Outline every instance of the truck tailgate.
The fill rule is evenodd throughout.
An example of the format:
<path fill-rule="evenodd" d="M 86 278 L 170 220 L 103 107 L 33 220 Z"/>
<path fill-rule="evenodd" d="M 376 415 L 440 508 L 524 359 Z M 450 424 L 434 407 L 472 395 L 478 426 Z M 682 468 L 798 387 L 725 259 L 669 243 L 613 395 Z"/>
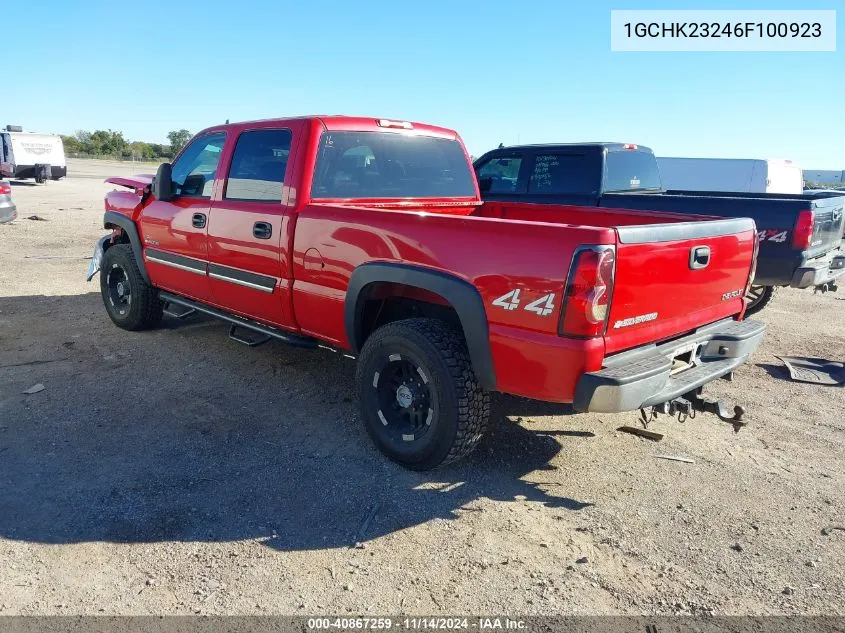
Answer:
<path fill-rule="evenodd" d="M 845 206 L 845 197 L 834 196 L 830 197 L 812 200 L 812 206 L 814 221 L 813 231 L 808 255 L 812 256 L 825 253 L 838 245 L 843 233 L 843 223 L 845 223 L 845 214 L 842 213 Z"/>
<path fill-rule="evenodd" d="M 605 340 L 607 354 L 679 336 L 703 325 L 740 313 L 754 255 L 755 223 L 747 218 L 732 219 L 616 227 L 618 237 L 614 285 Z"/>

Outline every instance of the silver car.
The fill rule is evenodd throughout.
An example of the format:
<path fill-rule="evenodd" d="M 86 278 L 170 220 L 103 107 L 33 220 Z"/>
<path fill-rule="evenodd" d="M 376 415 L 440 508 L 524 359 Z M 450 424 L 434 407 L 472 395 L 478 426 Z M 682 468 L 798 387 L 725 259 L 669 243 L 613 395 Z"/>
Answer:
<path fill-rule="evenodd" d="M 12 192 L 10 184 L 8 181 L 0 180 L 0 224 L 10 222 L 17 217 L 16 206 L 12 199 Z"/>

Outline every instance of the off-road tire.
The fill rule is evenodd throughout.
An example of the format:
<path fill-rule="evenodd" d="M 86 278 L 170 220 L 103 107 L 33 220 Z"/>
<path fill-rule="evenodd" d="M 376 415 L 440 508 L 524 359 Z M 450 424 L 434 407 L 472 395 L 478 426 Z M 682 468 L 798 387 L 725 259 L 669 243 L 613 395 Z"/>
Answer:
<path fill-rule="evenodd" d="M 428 318 L 414 318 L 390 323 L 377 329 L 367 340 L 358 359 L 356 374 L 356 384 L 364 425 L 373 442 L 388 458 L 411 470 L 426 471 L 462 458 L 472 452 L 485 432 L 490 415 L 490 394 L 482 389 L 473 371 L 465 341 L 461 333 L 444 321 Z M 380 416 L 379 373 L 388 361 L 398 355 L 427 377 L 428 405 L 433 413 L 429 415 L 430 423 L 419 438 L 408 442 L 403 435 L 399 440 Z"/>
<path fill-rule="evenodd" d="M 133 331 L 153 328 L 162 320 L 163 307 L 158 295 L 158 290 L 147 284 L 142 275 L 136 262 L 131 246 L 127 244 L 115 244 L 104 251 L 101 264 L 100 277 L 101 294 L 109 317 L 120 328 Z M 111 272 L 116 275 L 123 275 L 129 290 L 130 303 L 117 305 L 110 293 L 109 285 Z"/>
<path fill-rule="evenodd" d="M 759 312 L 769 304 L 774 298 L 779 287 L 773 286 L 764 286 L 752 285 L 748 295 L 745 296 L 748 301 L 745 313 L 746 317 Z M 752 299 L 751 292 L 753 292 L 758 295 Z"/>

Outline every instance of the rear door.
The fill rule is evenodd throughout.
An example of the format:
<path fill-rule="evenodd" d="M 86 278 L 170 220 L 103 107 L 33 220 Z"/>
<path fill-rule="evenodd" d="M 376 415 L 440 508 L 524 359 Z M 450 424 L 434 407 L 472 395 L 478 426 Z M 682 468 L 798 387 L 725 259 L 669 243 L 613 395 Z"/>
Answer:
<path fill-rule="evenodd" d="M 225 132 L 219 131 L 205 134 L 192 140 L 172 164 L 172 177 L 175 196 L 171 201 L 154 200 L 145 207 L 141 215 L 140 229 L 148 271 L 153 285 L 203 301 L 211 301 L 211 292 L 206 272 L 207 259 L 206 234 L 212 194 L 216 175 L 225 140 Z"/>
<path fill-rule="evenodd" d="M 632 226 L 617 228 L 618 237 L 614 285 L 606 337 L 606 352 L 610 353 L 681 335 L 703 325 L 739 314 L 743 308 L 744 291 L 749 275 L 754 251 L 755 229 L 753 221 L 746 218 Z"/>
<path fill-rule="evenodd" d="M 285 178 L 290 173 L 294 128 L 300 124 L 294 121 L 290 127 L 246 129 L 230 140 L 234 150 L 225 152 L 232 160 L 222 168 L 226 171 L 226 180 L 217 200 L 213 203 L 208 230 L 208 270 L 211 288 L 215 303 L 231 311 L 282 327 L 293 327 L 290 291 L 290 238 L 293 229 Z"/>

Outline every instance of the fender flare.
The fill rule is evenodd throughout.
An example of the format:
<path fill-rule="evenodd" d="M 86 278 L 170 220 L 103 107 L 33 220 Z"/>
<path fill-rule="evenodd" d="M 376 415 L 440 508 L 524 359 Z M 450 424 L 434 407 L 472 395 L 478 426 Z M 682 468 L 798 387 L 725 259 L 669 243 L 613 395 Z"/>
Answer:
<path fill-rule="evenodd" d="M 125 232 L 129 239 L 132 247 L 133 254 L 144 281 L 150 285 L 150 280 L 148 275 L 143 257 L 143 253 L 142 246 L 136 225 L 131 218 L 116 212 L 108 211 L 104 215 L 104 227 L 107 228 L 119 227 Z"/>
<path fill-rule="evenodd" d="M 427 290 L 443 297 L 456 311 L 464 334 L 474 371 L 482 387 L 490 392 L 496 389 L 496 378 L 489 338 L 489 329 L 484 303 L 478 290 L 471 283 L 450 274 L 403 264 L 376 262 L 359 265 L 352 273 L 347 290 L 344 309 L 346 333 L 352 349 L 357 355 L 364 343 L 360 328 L 360 319 L 363 308 L 362 293 L 369 284 L 380 282 L 392 282 Z"/>

